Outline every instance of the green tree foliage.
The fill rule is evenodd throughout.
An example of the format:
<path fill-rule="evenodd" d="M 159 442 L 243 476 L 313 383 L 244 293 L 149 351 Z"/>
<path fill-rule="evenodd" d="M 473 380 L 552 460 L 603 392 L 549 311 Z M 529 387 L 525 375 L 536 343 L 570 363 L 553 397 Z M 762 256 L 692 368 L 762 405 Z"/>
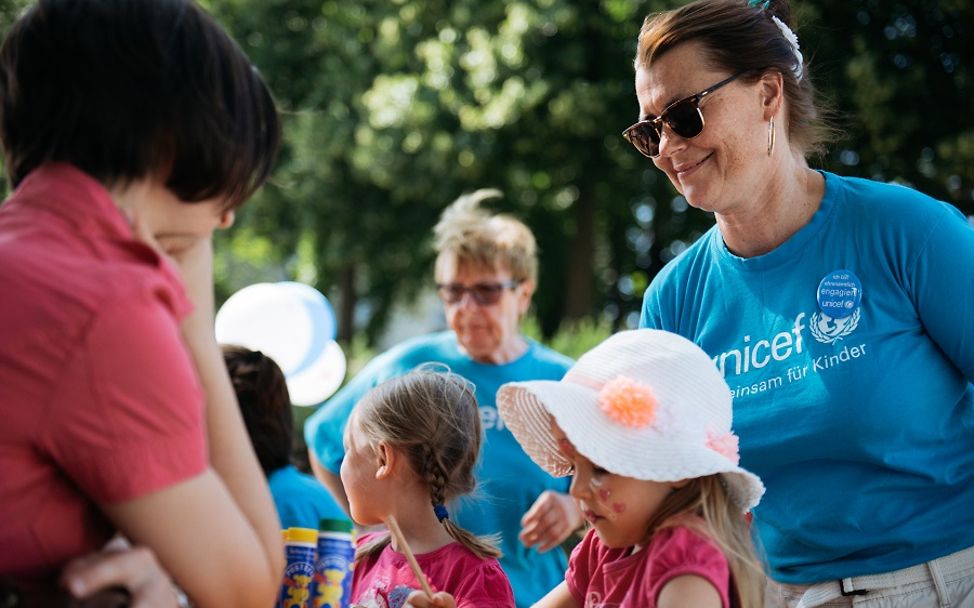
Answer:
<path fill-rule="evenodd" d="M 542 334 L 551 335 L 566 319 L 607 316 L 616 327 L 632 321 L 649 278 L 711 225 L 713 219 L 688 207 L 650 163 L 630 150 L 618 134 L 636 115 L 631 63 L 636 35 L 643 15 L 678 3 L 628 0 L 579 1 L 403 0 L 354 4 L 321 0 L 211 2 L 268 76 L 288 116 L 288 146 L 273 186 L 265 191 L 244 231 L 256 223 L 270 229 L 283 261 L 300 259 L 296 246 L 303 239 L 310 243 L 306 260 L 320 286 L 343 302 L 346 337 L 352 321 L 351 306 L 362 297 L 370 309 L 367 330 L 379 330 L 391 303 L 430 287 L 429 231 L 443 207 L 462 191 L 494 185 L 509 193 L 500 206 L 523 217 L 537 233 L 542 252 L 542 270 L 536 307 Z M 844 135 L 820 165 L 839 172 L 910 183 L 971 213 L 974 142 L 970 116 L 971 7 L 963 2 L 818 1 L 794 2 L 801 36 L 823 94 L 837 107 Z"/>
<path fill-rule="evenodd" d="M 374 338 L 393 305 L 432 287 L 429 233 L 443 208 L 462 192 L 491 185 L 508 193 L 495 207 L 523 217 L 536 233 L 541 249 L 542 269 L 535 310 L 540 333 L 551 337 L 563 324 L 590 317 L 594 328 L 623 326 L 635 320 L 644 288 L 659 269 L 713 224 L 712 216 L 690 209 L 655 168 L 622 140 L 619 132 L 637 117 L 632 67 L 636 35 L 645 14 L 681 4 L 668 0 L 204 0 L 203 4 L 225 24 L 267 78 L 284 113 L 285 145 L 271 182 L 245 208 L 231 234 L 222 239 L 217 267 L 221 297 L 253 281 L 296 278 L 316 285 L 336 302 L 344 339 L 363 329 Z M 909 183 L 974 215 L 974 82 L 972 76 L 974 4 L 960 0 L 793 0 L 801 42 L 820 90 L 836 109 L 842 137 L 816 165 L 836 172 Z M 8 24 L 23 0 L 0 0 L 0 25 Z"/>
<path fill-rule="evenodd" d="M 658 182 L 652 168 L 625 146 L 618 133 L 637 114 L 631 92 L 633 40 L 646 3 L 608 2 L 598 5 L 555 0 L 539 2 L 411 1 L 348 4 L 328 1 L 210 2 L 210 8 L 229 26 L 267 76 L 287 114 L 287 147 L 272 183 L 243 217 L 237 238 L 247 241 L 268 234 L 277 247 L 279 264 L 301 266 L 300 242 L 309 241 L 311 273 L 325 292 L 338 296 L 345 328 L 352 322 L 352 304 L 364 297 L 371 312 L 367 329 L 379 330 L 392 302 L 430 287 L 428 234 L 442 209 L 462 191 L 493 185 L 509 193 L 499 207 L 523 217 L 536 232 L 543 256 L 537 305 L 543 331 L 550 335 L 564 318 L 582 318 L 601 308 L 606 301 L 625 299 L 614 310 L 631 310 L 639 298 L 635 288 L 618 292 L 619 271 L 611 268 L 632 256 L 623 239 L 607 239 L 608 231 L 624 234 L 632 222 L 631 203 L 643 194 L 641 174 L 652 184 Z"/>
<path fill-rule="evenodd" d="M 28 0 L 0 0 L 0 32 L 5 33 L 25 6 L 29 4 Z M 6 179 L 0 181 L 0 197 L 5 198 L 9 190 L 9 185 Z M 0 167 L 2 167 L 2 159 L 0 159 Z"/>
<path fill-rule="evenodd" d="M 833 99 L 840 112 L 840 124 L 847 132 L 826 160 L 826 166 L 838 172 L 906 183 L 955 205 L 969 215 L 974 214 L 974 64 L 974 4 L 959 0 L 928 1 L 866 0 L 850 2 L 828 1 L 802 3 L 803 16 L 809 24 L 807 40 L 814 53 L 819 85 Z"/>

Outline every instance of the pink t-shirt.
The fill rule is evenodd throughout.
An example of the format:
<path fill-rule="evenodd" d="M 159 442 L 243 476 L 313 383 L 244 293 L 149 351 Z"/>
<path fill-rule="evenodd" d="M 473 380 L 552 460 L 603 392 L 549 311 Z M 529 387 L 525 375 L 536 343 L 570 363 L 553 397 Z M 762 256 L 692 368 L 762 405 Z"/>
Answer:
<path fill-rule="evenodd" d="M 70 165 L 54 163 L 35 169 L 0 209 L 0 455 L 0 575 L 12 575 L 27 587 L 47 585 L 67 559 L 102 547 L 114 530 L 97 506 L 136 498 L 204 472 L 207 462 L 202 390 L 180 334 L 179 321 L 191 308 L 175 270 L 147 246 L 135 240 L 125 218 L 100 183 Z"/>
<path fill-rule="evenodd" d="M 416 560 L 427 577 L 433 590 L 447 592 L 454 596 L 458 608 L 511 608 L 515 606 L 512 589 L 507 577 L 496 559 L 481 559 L 461 544 L 455 542 L 428 553 L 416 555 Z M 352 589 L 352 602 L 370 608 L 401 608 L 410 593 L 422 588 L 411 570 L 405 557 L 388 545 L 379 553 L 357 563 L 354 570 Z M 362 545 L 374 538 L 378 534 L 366 534 L 357 541 Z"/>
<path fill-rule="evenodd" d="M 729 608 L 730 569 L 725 556 L 713 541 L 685 527 L 671 527 L 659 531 L 646 548 L 634 554 L 630 554 L 631 548 L 619 549 L 609 548 L 602 544 L 594 529 L 590 530 L 581 543 L 572 552 L 566 577 L 568 587 L 579 608 L 655 608 L 658 596 L 665 584 L 677 576 L 692 575 L 702 577 L 713 585 L 720 594 L 724 608 Z"/>

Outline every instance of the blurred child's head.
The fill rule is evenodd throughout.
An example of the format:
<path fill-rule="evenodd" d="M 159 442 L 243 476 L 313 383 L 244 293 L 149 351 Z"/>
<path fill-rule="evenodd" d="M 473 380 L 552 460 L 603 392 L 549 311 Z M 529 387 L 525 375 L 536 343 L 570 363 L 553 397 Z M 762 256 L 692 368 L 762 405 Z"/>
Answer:
<path fill-rule="evenodd" d="M 719 525 L 724 516 L 743 520 L 743 513 L 756 505 L 764 490 L 759 478 L 737 466 L 737 439 L 731 431 L 731 392 L 714 364 L 700 348 L 678 335 L 656 330 L 636 330 L 616 334 L 580 358 L 561 381 L 536 381 L 505 384 L 498 393 L 498 408 L 505 422 L 531 458 L 555 477 L 574 473 L 571 492 L 605 544 L 611 547 L 644 546 L 658 529 L 684 513 L 702 516 L 710 526 Z"/>
<path fill-rule="evenodd" d="M 473 383 L 441 366 L 423 366 L 403 376 L 384 382 L 367 393 L 355 408 L 345 431 L 345 456 L 341 469 L 341 477 L 348 496 L 352 518 L 359 524 L 368 525 L 380 523 L 392 512 L 393 506 L 404 494 L 391 495 L 389 483 L 398 484 L 400 488 L 414 488 L 429 501 L 429 507 L 454 538 L 482 557 L 499 555 L 489 539 L 478 538 L 454 524 L 446 511 L 445 502 L 475 490 L 474 469 L 479 455 L 482 439 L 480 416 Z M 364 548 L 366 553 L 386 543 Z M 400 465 L 392 465 L 393 459 L 399 459 Z"/>
<path fill-rule="evenodd" d="M 289 464 L 293 438 L 293 422 L 289 395 L 284 374 L 275 362 L 261 352 L 234 345 L 224 345 L 222 349 L 224 358 L 248 433 L 262 468 L 266 476 L 276 470 Z"/>

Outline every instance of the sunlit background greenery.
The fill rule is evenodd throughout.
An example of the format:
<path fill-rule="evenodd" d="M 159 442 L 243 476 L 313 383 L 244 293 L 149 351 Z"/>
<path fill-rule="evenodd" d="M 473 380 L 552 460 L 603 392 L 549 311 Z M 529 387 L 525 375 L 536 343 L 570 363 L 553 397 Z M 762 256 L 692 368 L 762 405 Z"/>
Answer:
<path fill-rule="evenodd" d="M 619 133 L 637 116 L 631 69 L 637 31 L 645 14 L 679 4 L 657 0 L 207 0 L 203 3 L 230 30 L 270 83 L 284 116 L 285 144 L 271 182 L 243 210 L 235 227 L 218 242 L 217 285 L 221 299 L 253 281 L 295 279 L 316 285 L 336 304 L 342 341 L 365 349 L 381 334 L 394 307 L 431 290 L 430 230 L 442 209 L 459 194 L 480 187 L 499 187 L 507 196 L 494 207 L 520 215 L 536 232 L 541 248 L 542 268 L 531 331 L 575 355 L 600 335 L 636 322 L 642 292 L 653 275 L 711 225 L 713 217 L 689 208 L 651 164 L 624 143 Z M 974 215 L 974 4 L 966 0 L 795 0 L 797 29 L 812 75 L 826 99 L 836 107 L 844 137 L 814 165 L 837 172 L 911 184 Z M 6 28 L 25 1 L 0 0 L 0 23 Z M 563 327 L 581 328 L 558 335 Z"/>

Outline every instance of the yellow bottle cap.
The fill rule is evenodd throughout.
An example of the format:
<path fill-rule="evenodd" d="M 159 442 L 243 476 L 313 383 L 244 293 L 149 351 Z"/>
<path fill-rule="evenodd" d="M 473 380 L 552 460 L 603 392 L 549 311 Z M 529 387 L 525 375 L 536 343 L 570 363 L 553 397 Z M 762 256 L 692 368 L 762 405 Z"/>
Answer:
<path fill-rule="evenodd" d="M 294 542 L 304 542 L 313 544 L 317 544 L 318 535 L 318 531 L 313 529 L 307 528 L 292 527 L 287 529 L 288 536 L 287 540 Z"/>

